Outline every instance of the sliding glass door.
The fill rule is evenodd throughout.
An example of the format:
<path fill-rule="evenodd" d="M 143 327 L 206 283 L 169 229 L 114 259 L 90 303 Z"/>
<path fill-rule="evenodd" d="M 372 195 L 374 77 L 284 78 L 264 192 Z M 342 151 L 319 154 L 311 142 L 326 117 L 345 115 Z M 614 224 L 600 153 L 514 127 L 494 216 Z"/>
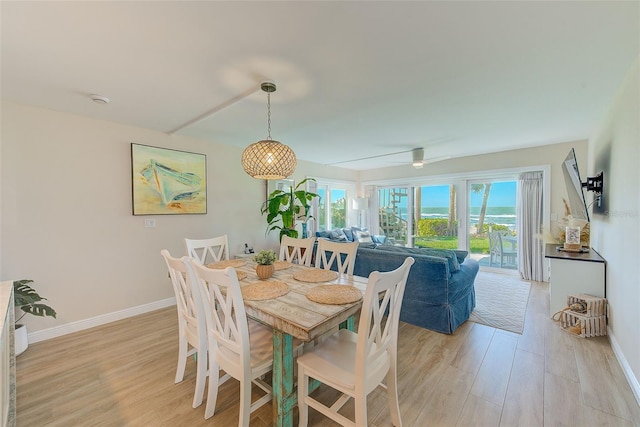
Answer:
<path fill-rule="evenodd" d="M 414 187 L 414 220 L 413 247 L 419 247 L 457 249 L 459 244 L 458 239 L 458 221 L 455 184 L 438 185 Z"/>
<path fill-rule="evenodd" d="M 513 270 L 517 268 L 516 219 L 516 180 L 489 180 L 479 181 L 470 181 L 467 190 L 468 194 L 467 229 L 469 244 L 469 249 L 471 256 L 479 260 L 481 267 L 505 268 Z"/>
<path fill-rule="evenodd" d="M 412 201 L 410 197 L 410 188 L 406 187 L 392 187 L 378 189 L 379 225 L 379 232 L 387 237 L 387 242 L 394 245 L 409 246 L 410 240 L 410 228 L 413 223 L 413 219 L 409 214 L 412 205 Z"/>

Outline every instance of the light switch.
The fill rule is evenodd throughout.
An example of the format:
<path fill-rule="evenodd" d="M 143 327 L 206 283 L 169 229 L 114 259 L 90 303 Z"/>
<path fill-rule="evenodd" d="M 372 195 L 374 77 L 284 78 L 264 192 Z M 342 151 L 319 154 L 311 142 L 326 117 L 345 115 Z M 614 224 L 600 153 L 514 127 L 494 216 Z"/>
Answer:
<path fill-rule="evenodd" d="M 554 222 L 558 220 L 558 218 L 557 213 L 551 213 L 551 221 L 555 221 Z"/>
<path fill-rule="evenodd" d="M 155 228 L 156 226 L 156 220 L 154 219 L 145 219 L 145 228 Z"/>

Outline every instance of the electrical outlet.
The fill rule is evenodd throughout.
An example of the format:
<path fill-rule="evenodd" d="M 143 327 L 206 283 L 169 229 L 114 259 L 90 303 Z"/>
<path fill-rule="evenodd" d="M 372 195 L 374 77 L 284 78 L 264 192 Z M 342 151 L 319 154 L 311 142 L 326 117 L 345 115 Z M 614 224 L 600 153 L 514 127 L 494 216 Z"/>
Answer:
<path fill-rule="evenodd" d="M 154 219 L 145 219 L 144 225 L 145 223 L 145 228 L 155 228 L 156 226 L 156 220 Z"/>
<path fill-rule="evenodd" d="M 558 218 L 557 213 L 551 213 L 551 221 L 555 221 L 554 222 L 558 220 Z"/>

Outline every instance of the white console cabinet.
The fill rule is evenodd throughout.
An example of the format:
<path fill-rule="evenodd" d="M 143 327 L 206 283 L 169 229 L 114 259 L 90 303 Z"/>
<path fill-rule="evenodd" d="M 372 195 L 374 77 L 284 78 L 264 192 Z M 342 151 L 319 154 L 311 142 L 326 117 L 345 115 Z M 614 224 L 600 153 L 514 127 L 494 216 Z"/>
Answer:
<path fill-rule="evenodd" d="M 0 375 L 1 379 L 0 390 L 0 426 L 11 427 L 15 426 L 15 366 L 14 343 L 14 323 L 13 282 L 9 281 L 0 282 L 0 316 L 2 319 L 2 323 L 0 327 Z"/>
<path fill-rule="evenodd" d="M 561 251 L 557 250 L 562 245 L 552 244 L 547 244 L 545 250 L 545 258 L 549 260 L 550 277 L 549 282 L 550 306 L 550 316 L 566 307 L 568 295 L 586 294 L 606 299 L 606 289 L 605 276 L 606 261 L 593 249 L 585 253 L 578 253 Z"/>

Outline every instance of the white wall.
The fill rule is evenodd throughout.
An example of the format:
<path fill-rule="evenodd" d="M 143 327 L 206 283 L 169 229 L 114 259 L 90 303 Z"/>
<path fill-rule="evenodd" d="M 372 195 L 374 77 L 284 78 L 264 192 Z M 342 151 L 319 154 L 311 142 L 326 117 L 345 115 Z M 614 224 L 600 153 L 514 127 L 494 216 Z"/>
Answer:
<path fill-rule="evenodd" d="M 607 261 L 607 296 L 609 304 L 609 327 L 610 339 L 618 356 L 623 355 L 622 364 L 640 403 L 640 386 L 637 381 L 640 376 L 640 261 L 640 174 L 640 58 L 634 64 L 613 100 L 608 113 L 589 142 L 590 176 L 604 169 L 604 205 L 601 213 L 593 214 L 591 244 Z"/>
<path fill-rule="evenodd" d="M 240 165 L 241 148 L 183 137 L 6 102 L 2 104 L 1 175 L 1 280 L 33 279 L 37 290 L 58 313 L 57 319 L 28 316 L 23 319 L 32 332 L 54 328 L 169 299 L 174 295 L 159 251 L 166 247 L 173 255 L 183 255 L 183 237 L 199 238 L 228 234 L 232 253 L 241 251 L 246 241 L 257 249 L 277 247 L 277 234 L 265 239 L 266 221 L 260 213 L 260 206 L 266 195 L 265 182 L 247 176 Z M 208 214 L 202 215 L 132 216 L 130 146 L 131 142 L 207 154 Z M 293 179 L 297 181 L 308 175 L 330 176 L 355 181 L 357 177 L 355 172 L 300 161 Z M 144 218 L 155 218 L 157 228 L 144 228 Z"/>

